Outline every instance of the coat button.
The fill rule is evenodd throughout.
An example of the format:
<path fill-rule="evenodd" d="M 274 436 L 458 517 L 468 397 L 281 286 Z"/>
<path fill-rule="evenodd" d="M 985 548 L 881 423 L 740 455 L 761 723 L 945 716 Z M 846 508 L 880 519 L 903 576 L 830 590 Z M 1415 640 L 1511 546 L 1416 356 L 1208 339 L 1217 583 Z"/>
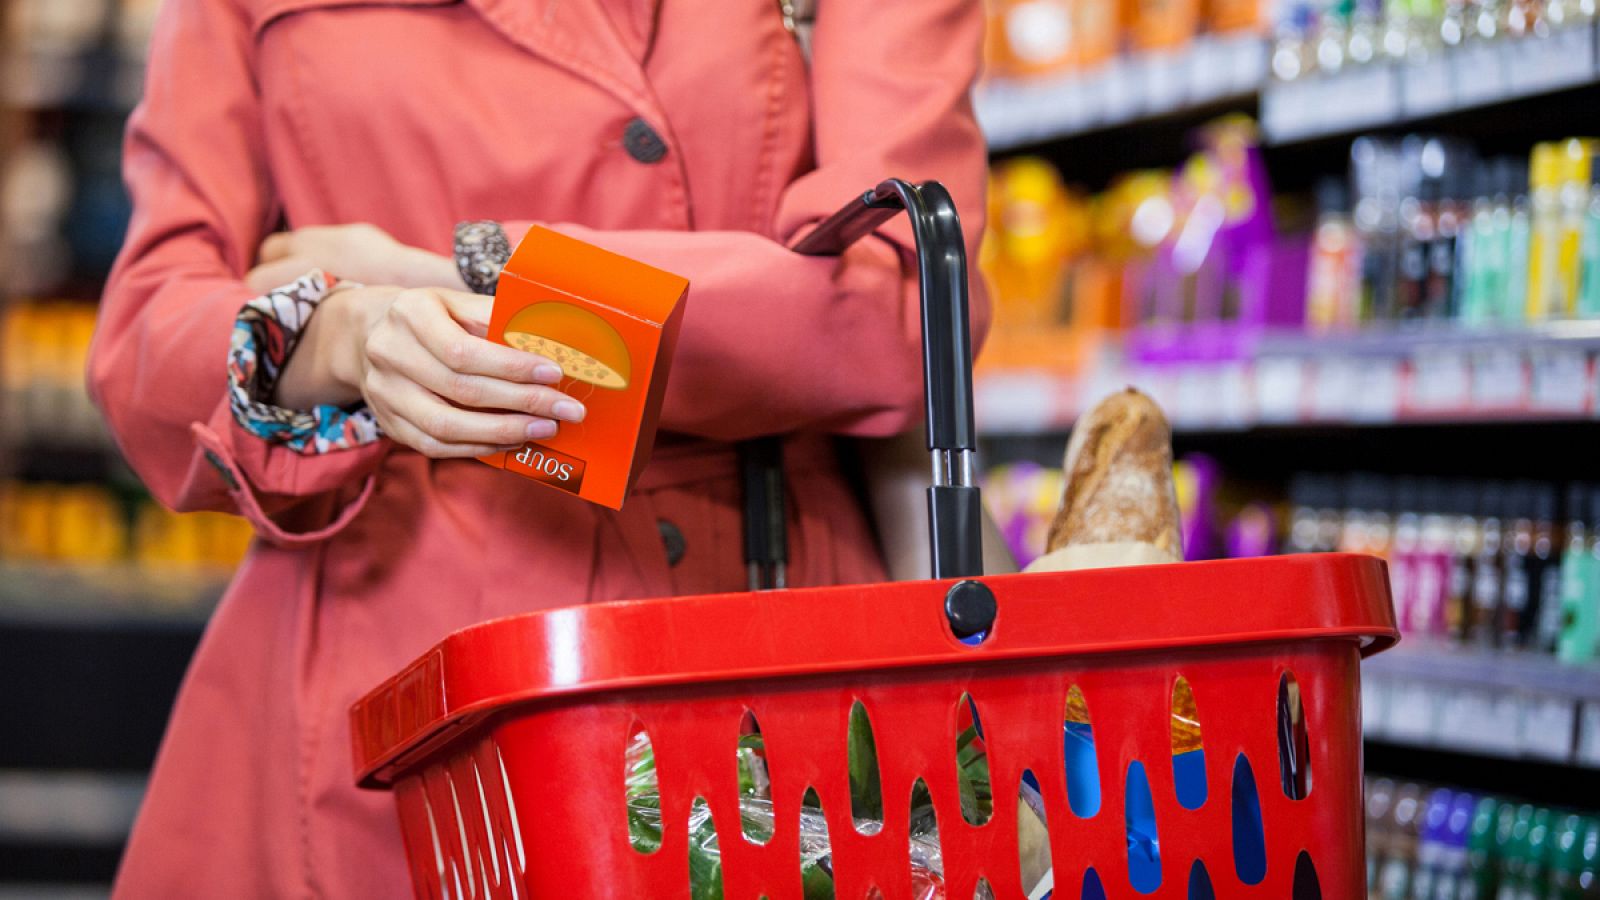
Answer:
<path fill-rule="evenodd" d="M 649 164 L 657 163 L 666 155 L 667 147 L 660 135 L 642 118 L 634 118 L 626 126 L 623 138 L 623 146 L 630 156 L 639 162 Z"/>
<path fill-rule="evenodd" d="M 669 566 L 674 567 L 681 561 L 686 552 L 686 541 L 680 529 L 672 523 L 666 520 L 658 520 L 658 530 L 662 540 Z"/>

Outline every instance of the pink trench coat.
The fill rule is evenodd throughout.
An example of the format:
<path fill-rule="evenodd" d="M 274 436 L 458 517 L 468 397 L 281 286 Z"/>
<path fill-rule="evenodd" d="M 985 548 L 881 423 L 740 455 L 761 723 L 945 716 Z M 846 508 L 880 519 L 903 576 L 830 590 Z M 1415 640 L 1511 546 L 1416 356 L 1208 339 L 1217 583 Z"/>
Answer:
<path fill-rule="evenodd" d="M 116 885 L 119 897 L 403 897 L 409 892 L 391 798 L 353 788 L 346 711 L 352 701 L 453 629 L 505 614 L 594 600 L 743 589 L 737 486 L 730 440 L 794 431 L 787 448 L 794 581 L 803 584 L 873 581 L 883 574 L 865 518 L 834 465 L 825 434 L 888 435 L 916 422 L 920 382 L 915 280 L 903 218 L 840 260 L 798 257 L 783 244 L 884 176 L 941 179 L 954 193 L 972 244 L 982 229 L 985 150 L 968 103 L 982 29 L 976 0 L 822 0 L 809 72 L 773 0 L 166 0 L 156 28 L 145 100 L 130 122 L 125 165 L 136 216 L 106 294 L 90 369 L 91 388 L 133 465 L 159 499 L 178 508 L 238 510 L 255 524 L 259 537 L 211 622 L 182 690 Z M 472 461 L 434 462 L 389 442 L 313 457 L 263 443 L 233 424 L 225 397 L 225 358 L 233 317 L 251 293 L 241 282 L 260 240 L 276 226 L 372 221 L 407 243 L 449 253 L 453 223 L 470 218 L 548 225 L 689 277 L 693 284 L 662 421 L 664 435 L 637 491 L 618 515 Z M 684 555 L 670 565 L 658 529 L 666 521 L 683 533 Z M 639 120 L 659 139 L 659 158 L 623 135 Z M 987 311 L 980 294 L 972 306 L 980 335 Z"/>

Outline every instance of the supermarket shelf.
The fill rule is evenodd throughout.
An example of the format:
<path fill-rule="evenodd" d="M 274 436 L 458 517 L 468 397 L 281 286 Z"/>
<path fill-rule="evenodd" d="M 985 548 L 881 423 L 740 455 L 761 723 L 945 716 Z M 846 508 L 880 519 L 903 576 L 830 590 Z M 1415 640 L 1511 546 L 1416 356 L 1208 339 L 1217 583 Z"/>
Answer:
<path fill-rule="evenodd" d="M 144 61 L 100 46 L 81 50 L 69 51 L 27 50 L 7 55 L 0 67 L 5 76 L 0 88 L 0 98 L 10 107 L 27 110 L 65 109 L 125 116 L 136 104 L 144 79 Z"/>
<path fill-rule="evenodd" d="M 992 149 L 1001 151 L 1229 104 L 1247 108 L 1259 101 L 1262 132 L 1267 145 L 1282 145 L 1486 107 L 1584 85 L 1600 84 L 1600 41 L 1594 24 L 1555 31 L 1550 36 L 1468 43 L 1410 63 L 1382 62 L 1350 67 L 1331 75 L 1313 75 L 1287 82 L 1268 78 L 1268 42 L 1257 35 L 1198 38 L 1187 51 L 1122 58 L 1096 70 L 1016 82 L 990 81 L 975 92 L 975 111 Z"/>
<path fill-rule="evenodd" d="M 974 94 L 976 113 L 992 150 L 1004 150 L 1173 114 L 1253 99 L 1266 74 L 1267 43 L 1256 34 L 1200 37 L 1185 51 L 1166 54 L 1151 53 L 1117 60 L 1091 72 L 1079 72 L 1024 82 L 989 81 Z"/>
<path fill-rule="evenodd" d="M 981 428 L 991 434 L 1022 435 L 1064 431 L 1086 404 L 1130 383 L 1141 387 L 1162 403 L 1179 432 L 1234 430 L 1261 427 L 1600 420 L 1600 322 L 1583 321 L 1509 330 L 1422 327 L 1367 331 L 1346 336 L 1311 336 L 1302 332 L 1213 335 L 1192 331 L 1146 332 L 1121 345 L 1109 345 L 1076 377 L 1044 369 L 1005 368 L 1002 361 L 989 359 L 975 386 Z"/>
<path fill-rule="evenodd" d="M 221 595 L 226 582 L 226 574 L 152 574 L 128 565 L 29 565 L 0 563 L 0 626 L 69 625 L 75 627 L 116 628 L 130 625 L 198 629 L 204 624 Z"/>
<path fill-rule="evenodd" d="M 1396 650 L 1374 658 L 1363 665 L 1364 728 L 1367 738 L 1393 744 L 1429 747 L 1509 759 L 1528 759 L 1600 769 L 1600 664 L 1568 665 L 1546 656 L 1447 647 L 1411 640 Z"/>
<path fill-rule="evenodd" d="M 1261 127 L 1268 144 L 1284 144 L 1494 105 L 1600 81 L 1596 26 L 1592 25 L 1557 30 L 1549 36 L 1466 43 L 1415 62 L 1371 64 L 1351 67 L 1332 75 L 1313 76 L 1289 82 L 1269 81 L 1261 90 Z"/>

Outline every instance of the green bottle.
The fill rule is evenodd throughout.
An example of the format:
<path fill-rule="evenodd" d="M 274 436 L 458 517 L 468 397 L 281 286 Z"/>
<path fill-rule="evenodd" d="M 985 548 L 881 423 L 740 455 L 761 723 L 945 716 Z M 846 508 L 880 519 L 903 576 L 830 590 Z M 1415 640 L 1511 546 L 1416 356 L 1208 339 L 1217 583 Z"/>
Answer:
<path fill-rule="evenodd" d="M 1583 864 L 1584 838 L 1591 823 L 1576 814 L 1568 814 L 1560 818 L 1555 830 L 1549 885 L 1545 896 L 1550 900 L 1583 900 L 1584 880 Z"/>
<path fill-rule="evenodd" d="M 1501 863 L 1495 900 L 1525 900 L 1524 889 L 1527 883 L 1526 874 L 1529 867 L 1529 836 L 1534 817 L 1534 807 L 1525 804 L 1514 808 L 1509 817 L 1503 816 L 1497 834 L 1500 843 Z"/>
<path fill-rule="evenodd" d="M 1501 321 L 1509 323 L 1521 323 L 1527 320 L 1530 257 L 1532 236 L 1532 223 L 1525 170 L 1513 188 L 1510 216 L 1504 233 L 1505 267 L 1499 278 L 1501 289 Z"/>
<path fill-rule="evenodd" d="M 1549 809 L 1541 807 L 1536 810 L 1530 824 L 1527 841 L 1527 855 L 1523 873 L 1521 900 L 1543 900 L 1547 894 L 1551 858 L 1553 854 L 1555 817 Z"/>
<path fill-rule="evenodd" d="M 1583 224 L 1580 248 L 1580 287 L 1576 307 L 1576 316 L 1585 318 L 1600 317 L 1600 165 L 1593 165 L 1590 171 L 1589 201 Z"/>
<path fill-rule="evenodd" d="M 1498 861 L 1496 838 L 1498 815 L 1502 806 L 1494 797 L 1484 797 L 1477 805 L 1469 833 L 1468 848 L 1467 877 L 1462 880 L 1458 889 L 1457 900 L 1489 900 L 1494 897 L 1496 885 L 1496 868 Z"/>
<path fill-rule="evenodd" d="M 1600 640 L 1600 515 L 1600 490 L 1591 485 L 1574 484 L 1570 487 L 1567 500 L 1568 518 L 1567 544 L 1561 572 L 1560 600 L 1562 613 L 1561 632 L 1557 649 L 1558 658 L 1563 662 L 1580 663 L 1594 660 Z"/>

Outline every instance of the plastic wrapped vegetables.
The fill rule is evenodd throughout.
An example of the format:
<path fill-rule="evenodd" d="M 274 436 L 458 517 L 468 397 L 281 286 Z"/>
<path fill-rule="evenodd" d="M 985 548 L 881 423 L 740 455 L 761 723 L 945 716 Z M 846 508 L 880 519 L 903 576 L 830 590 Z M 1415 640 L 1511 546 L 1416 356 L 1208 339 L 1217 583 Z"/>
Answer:
<path fill-rule="evenodd" d="M 635 848 L 648 853 L 660 847 L 662 831 L 659 791 L 653 749 L 642 731 L 631 740 L 627 754 L 627 796 L 630 836 Z M 916 900 L 944 900 L 943 864 L 931 798 L 920 782 L 911 803 L 909 857 Z M 774 832 L 774 815 L 761 735 L 742 736 L 738 752 L 741 827 L 746 836 L 763 844 Z M 872 732 L 864 717 L 852 717 L 849 734 L 853 807 L 859 815 L 855 827 L 864 834 L 882 829 L 882 800 L 876 777 L 878 770 Z M 800 849 L 803 890 L 806 900 L 834 898 L 831 851 L 825 817 L 813 794 L 808 793 L 800 811 Z M 707 807 L 697 802 L 688 819 L 692 900 L 722 900 L 720 840 Z M 972 821 L 985 821 L 994 810 L 987 761 L 975 723 L 958 738 L 958 783 L 963 816 Z M 1019 806 L 1019 830 L 1024 852 L 1023 875 L 1029 885 L 1041 880 L 1049 867 L 1047 837 L 1041 818 L 1042 808 L 1027 804 Z"/>

